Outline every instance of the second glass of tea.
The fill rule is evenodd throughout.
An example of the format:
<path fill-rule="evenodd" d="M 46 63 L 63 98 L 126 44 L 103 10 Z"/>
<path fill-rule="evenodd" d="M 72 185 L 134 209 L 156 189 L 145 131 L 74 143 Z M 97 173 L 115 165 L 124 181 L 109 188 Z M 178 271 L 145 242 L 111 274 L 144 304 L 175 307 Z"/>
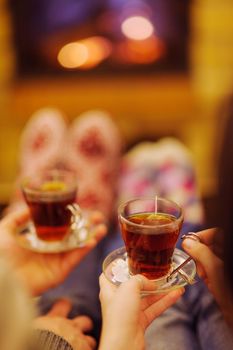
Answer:
<path fill-rule="evenodd" d="M 36 233 L 39 239 L 50 242 L 63 240 L 70 232 L 73 217 L 75 213 L 76 204 L 75 203 L 77 191 L 77 183 L 75 175 L 72 172 L 60 170 L 50 170 L 25 179 L 22 185 L 23 194 L 27 204 L 29 207 L 32 220 L 34 224 Z"/>
<path fill-rule="evenodd" d="M 130 200 L 119 207 L 119 220 L 128 258 L 129 273 L 133 275 L 137 274 L 141 274 L 152 280 L 160 279 L 166 276 L 171 272 L 172 266 L 172 258 L 177 240 L 183 223 L 183 216 L 181 208 L 177 204 L 172 201 L 162 198 L 154 197 L 156 198 L 138 198 Z"/>

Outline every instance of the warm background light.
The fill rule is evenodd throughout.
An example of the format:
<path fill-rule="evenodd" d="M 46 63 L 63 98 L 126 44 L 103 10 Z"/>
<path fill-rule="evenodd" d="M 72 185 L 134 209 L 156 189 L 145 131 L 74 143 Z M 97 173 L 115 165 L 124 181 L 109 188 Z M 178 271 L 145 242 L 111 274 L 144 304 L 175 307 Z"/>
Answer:
<path fill-rule="evenodd" d="M 76 68 L 84 64 L 87 60 L 89 55 L 87 47 L 83 44 L 76 42 L 72 42 L 74 43 L 65 44 L 67 45 L 63 46 L 58 55 L 58 60 L 61 65 L 66 68 Z"/>
<path fill-rule="evenodd" d="M 28 0 L 14 1 L 0 0 L 0 82 L 1 90 L 0 99 L 1 111 L 0 168 L 0 204 L 9 200 L 17 172 L 18 148 L 19 135 L 30 115 L 36 110 L 45 106 L 54 106 L 65 112 L 69 121 L 87 109 L 102 108 L 110 112 L 121 130 L 128 146 L 142 139 L 156 139 L 169 134 L 181 139 L 193 152 L 201 192 L 206 196 L 215 194 L 217 141 L 219 137 L 219 118 L 216 117 L 223 98 L 232 92 L 233 76 L 233 1 L 225 0 L 221 1 L 185 0 L 176 1 L 114 0 L 101 2 L 81 0 L 77 1 L 37 0 L 29 2 Z M 95 37 L 100 35 L 108 39 L 107 50 L 102 50 L 108 58 L 100 60 L 95 58 L 92 62 L 86 45 L 66 47 L 84 52 L 84 58 L 77 68 L 77 59 L 82 60 L 80 54 L 73 64 L 74 68 L 64 68 L 57 58 L 62 56 L 62 48 L 73 43 L 83 44 L 83 38 Z M 130 37 L 131 30 L 122 31 L 123 24 L 138 22 L 139 38 L 135 33 L 135 24 Z M 97 70 L 79 73 L 89 65 L 97 65 Z M 141 39 L 146 27 L 149 27 L 149 38 Z M 37 2 L 40 6 L 28 6 Z M 131 20 L 140 17 L 142 21 Z"/>
<path fill-rule="evenodd" d="M 154 28 L 152 24 L 148 18 L 140 16 L 133 16 L 124 20 L 121 26 L 121 29 L 124 35 L 128 38 L 134 40 L 144 40 L 148 38 L 153 34 L 154 30 Z"/>
<path fill-rule="evenodd" d="M 164 54 L 166 50 L 164 43 L 160 40 L 154 36 L 152 36 L 145 40 L 140 41 L 128 40 L 124 42 L 119 45 L 117 53 L 118 53 L 118 58 L 121 62 L 125 62 L 135 64 L 148 64 L 152 63 L 161 58 Z"/>
<path fill-rule="evenodd" d="M 101 37 L 92 37 L 88 38 L 75 42 L 67 44 L 61 48 L 58 54 L 57 58 L 59 63 L 65 68 L 72 68 L 89 69 L 96 66 L 110 55 L 112 49 L 111 44 L 107 39 Z"/>

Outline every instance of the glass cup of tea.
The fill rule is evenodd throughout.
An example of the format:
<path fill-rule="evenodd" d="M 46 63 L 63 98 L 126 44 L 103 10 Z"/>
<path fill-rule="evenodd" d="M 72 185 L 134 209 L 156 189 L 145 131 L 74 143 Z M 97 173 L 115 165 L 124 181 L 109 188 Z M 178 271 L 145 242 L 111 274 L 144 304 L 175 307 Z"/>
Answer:
<path fill-rule="evenodd" d="M 77 183 L 75 175 L 71 172 L 63 170 L 50 170 L 27 178 L 23 181 L 22 188 L 23 195 L 30 210 L 31 217 L 34 224 L 37 237 L 41 240 L 49 242 L 60 241 L 67 237 L 71 231 L 72 224 L 81 216 L 79 206 L 75 203 L 77 192 Z"/>
<path fill-rule="evenodd" d="M 162 279 L 171 272 L 172 264 L 172 258 L 176 243 L 182 226 L 183 220 L 182 210 L 175 202 L 162 198 L 154 197 L 156 198 L 138 198 L 130 200 L 119 207 L 119 222 L 128 257 L 128 264 L 130 275 L 141 274 L 152 280 Z"/>

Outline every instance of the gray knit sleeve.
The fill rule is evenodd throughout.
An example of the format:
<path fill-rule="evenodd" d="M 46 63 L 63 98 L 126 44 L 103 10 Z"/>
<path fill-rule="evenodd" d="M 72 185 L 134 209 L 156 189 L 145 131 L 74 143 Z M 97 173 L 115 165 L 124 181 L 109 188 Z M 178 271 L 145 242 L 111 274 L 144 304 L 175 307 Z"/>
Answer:
<path fill-rule="evenodd" d="M 30 349 L 33 350 L 73 350 L 72 346 L 63 338 L 52 332 L 45 330 L 35 330 L 31 340 L 31 344 Z"/>

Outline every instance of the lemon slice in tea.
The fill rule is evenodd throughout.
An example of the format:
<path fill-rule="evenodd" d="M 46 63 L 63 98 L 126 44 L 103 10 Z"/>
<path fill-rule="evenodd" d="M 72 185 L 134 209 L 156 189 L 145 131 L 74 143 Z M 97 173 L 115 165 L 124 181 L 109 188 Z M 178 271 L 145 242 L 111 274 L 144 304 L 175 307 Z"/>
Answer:
<path fill-rule="evenodd" d="M 41 186 L 41 190 L 44 191 L 50 191 L 52 192 L 63 191 L 67 189 L 67 185 L 64 182 L 60 181 L 50 181 L 43 183 Z"/>

